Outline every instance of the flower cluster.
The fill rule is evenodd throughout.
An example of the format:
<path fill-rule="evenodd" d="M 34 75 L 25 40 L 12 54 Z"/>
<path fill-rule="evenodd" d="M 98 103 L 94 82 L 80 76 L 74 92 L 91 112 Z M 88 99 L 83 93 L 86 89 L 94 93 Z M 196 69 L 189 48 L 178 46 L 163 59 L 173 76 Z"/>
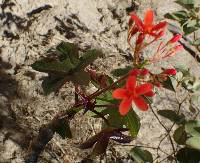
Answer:
<path fill-rule="evenodd" d="M 146 35 L 148 35 L 153 36 L 155 40 L 156 40 L 161 37 L 164 33 L 165 28 L 167 24 L 165 21 L 159 23 L 155 25 L 153 23 L 154 15 L 152 10 L 147 10 L 147 11 L 144 18 L 144 24 L 138 17 L 134 12 L 130 13 L 131 19 L 129 21 L 129 38 L 130 38 L 138 32 L 139 32 L 139 34 L 136 42 L 138 43 L 136 44 L 141 44 L 144 40 Z M 135 24 L 132 23 L 134 22 Z"/>
<path fill-rule="evenodd" d="M 153 21 L 154 17 L 153 10 L 147 10 L 144 19 L 144 23 L 133 11 L 130 15 L 128 35 L 128 42 L 132 49 L 133 49 L 134 57 L 133 61 L 135 68 L 129 72 L 127 80 L 125 85 L 123 88 L 119 88 L 113 91 L 113 98 L 122 100 L 119 106 L 119 111 L 121 115 L 126 115 L 129 111 L 132 105 L 136 105 L 138 109 L 144 111 L 148 110 L 149 104 L 145 99 L 145 95 L 147 97 L 152 97 L 156 94 L 152 91 L 154 86 L 161 87 L 162 82 L 166 81 L 168 77 L 172 75 L 176 75 L 176 70 L 172 68 L 168 69 L 161 69 L 163 70 L 160 74 L 155 74 L 151 73 L 147 68 L 141 68 L 141 55 L 141 51 L 148 46 L 156 41 L 160 41 L 160 39 L 164 34 L 167 24 L 165 21 L 163 21 L 155 25 Z M 150 57 L 145 60 L 147 64 L 156 62 L 174 56 L 176 52 L 182 49 L 182 45 L 176 44 L 182 37 L 182 36 L 178 34 L 174 36 L 169 40 L 165 44 L 162 40 L 158 45 L 158 47 L 155 53 Z M 131 41 L 132 37 L 137 34 L 135 45 L 133 48 Z M 147 36 L 150 36 L 147 38 L 154 38 L 147 42 L 146 40 Z M 145 63 L 144 60 L 142 63 Z"/>

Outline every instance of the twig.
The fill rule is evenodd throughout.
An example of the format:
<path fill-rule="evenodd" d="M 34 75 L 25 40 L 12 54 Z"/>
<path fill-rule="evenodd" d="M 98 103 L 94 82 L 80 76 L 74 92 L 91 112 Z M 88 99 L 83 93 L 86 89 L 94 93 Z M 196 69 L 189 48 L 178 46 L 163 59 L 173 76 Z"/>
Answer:
<path fill-rule="evenodd" d="M 90 95 L 89 98 L 92 99 L 93 99 L 98 96 L 102 94 L 102 93 L 107 91 L 108 90 L 113 88 L 116 84 L 121 82 L 127 78 L 129 74 L 126 74 L 126 75 L 122 77 L 116 81 L 111 84 L 110 86 L 106 87 L 99 91 L 94 93 L 95 94 Z"/>
<path fill-rule="evenodd" d="M 176 151 L 174 146 L 173 141 L 170 135 L 170 131 L 164 126 L 157 115 L 154 111 L 151 105 L 150 104 L 150 108 L 156 118 L 160 124 L 166 131 L 168 136 L 173 150 L 175 161 L 177 163 L 177 161 L 175 157 L 175 151 Z"/>

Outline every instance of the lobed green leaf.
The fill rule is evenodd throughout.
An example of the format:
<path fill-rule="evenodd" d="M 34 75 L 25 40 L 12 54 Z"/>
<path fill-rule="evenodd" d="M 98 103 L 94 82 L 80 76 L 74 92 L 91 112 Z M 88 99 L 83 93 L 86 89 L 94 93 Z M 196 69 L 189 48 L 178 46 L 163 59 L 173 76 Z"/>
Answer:
<path fill-rule="evenodd" d="M 127 74 L 132 68 L 133 70 L 133 67 L 129 66 L 128 66 L 124 68 L 120 68 L 114 69 L 111 73 L 111 74 L 117 77 L 120 77 Z"/>
<path fill-rule="evenodd" d="M 200 133 L 194 128 L 196 128 L 200 127 L 200 120 L 192 120 L 188 121 L 185 125 L 185 131 L 192 136 L 197 136 L 198 137 L 199 136 L 200 138 Z"/>
<path fill-rule="evenodd" d="M 138 147 L 133 147 L 135 148 L 131 149 L 130 153 L 131 157 L 135 160 L 136 163 L 145 163 L 150 162 L 148 163 L 153 163 L 153 159 L 152 155 L 149 151 L 145 150 L 142 150 L 142 149 Z"/>
<path fill-rule="evenodd" d="M 129 130 L 130 133 L 132 137 L 136 137 L 139 131 L 140 127 L 140 120 L 138 116 L 132 108 L 128 113 L 128 114 L 123 117 L 124 123 Z"/>
<path fill-rule="evenodd" d="M 186 140 L 187 138 L 187 134 L 186 134 L 184 126 L 181 126 L 177 128 L 174 132 L 173 137 L 177 144 L 181 145 L 185 145 Z"/>
<path fill-rule="evenodd" d="M 192 137 L 188 139 L 187 138 L 186 144 L 188 147 L 193 148 L 199 150 L 200 150 L 200 137 Z"/>
<path fill-rule="evenodd" d="M 160 110 L 159 109 L 158 114 L 172 121 L 173 122 L 175 122 L 177 124 L 184 124 L 185 122 L 185 117 L 182 113 L 182 115 L 178 115 L 175 111 L 171 110 Z"/>
<path fill-rule="evenodd" d="M 179 162 L 180 163 L 198 163 L 200 159 L 200 151 L 193 149 L 187 148 L 183 148 L 181 149 L 177 152 L 177 153 L 176 157 Z"/>

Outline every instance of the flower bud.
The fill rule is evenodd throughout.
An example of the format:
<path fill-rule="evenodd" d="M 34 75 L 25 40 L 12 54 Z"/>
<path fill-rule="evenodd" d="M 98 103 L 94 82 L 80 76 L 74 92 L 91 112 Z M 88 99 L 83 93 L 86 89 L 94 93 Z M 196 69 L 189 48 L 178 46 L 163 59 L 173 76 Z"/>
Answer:
<path fill-rule="evenodd" d="M 177 72 L 176 69 L 166 69 L 166 71 L 165 69 L 163 73 L 169 75 L 176 75 Z"/>
<path fill-rule="evenodd" d="M 170 43 L 174 43 L 178 41 L 182 38 L 182 35 L 180 34 L 176 34 L 172 39 L 167 42 Z"/>

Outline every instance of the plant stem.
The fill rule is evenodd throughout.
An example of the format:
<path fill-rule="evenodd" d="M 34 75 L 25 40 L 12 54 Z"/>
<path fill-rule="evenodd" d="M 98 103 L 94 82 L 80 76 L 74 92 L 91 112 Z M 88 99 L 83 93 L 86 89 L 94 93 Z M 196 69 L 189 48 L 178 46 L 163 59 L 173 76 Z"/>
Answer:
<path fill-rule="evenodd" d="M 105 92 L 108 91 L 108 90 L 113 88 L 116 84 L 121 82 L 127 78 L 129 74 L 126 74 L 126 75 L 122 77 L 116 81 L 114 82 L 110 85 L 98 91 L 93 93 L 94 94 L 92 94 L 87 97 L 91 100 L 95 98 Z M 82 105 L 83 105 L 83 101 L 82 100 L 80 101 L 73 105 L 75 106 L 72 107 L 78 107 Z"/>
<path fill-rule="evenodd" d="M 129 74 L 126 74 L 126 75 L 122 77 L 116 81 L 112 83 L 112 84 L 107 87 L 106 87 L 99 91 L 94 93 L 95 94 L 90 95 L 89 98 L 92 99 L 93 99 L 100 95 L 108 90 L 113 88 L 116 84 L 121 82 L 127 78 Z"/>
<path fill-rule="evenodd" d="M 156 113 L 154 111 L 151 105 L 150 104 L 150 108 L 156 118 L 160 124 L 166 131 L 168 136 L 173 150 L 175 162 L 177 163 L 177 161 L 175 157 L 175 151 L 176 153 L 175 147 L 173 143 L 173 141 L 170 135 L 170 130 L 167 129 L 166 126 L 164 126 L 162 122 L 160 120 Z"/>
<path fill-rule="evenodd" d="M 95 105 L 95 107 L 100 107 L 111 108 L 115 108 L 119 106 L 116 104 L 108 104 L 106 105 Z"/>

